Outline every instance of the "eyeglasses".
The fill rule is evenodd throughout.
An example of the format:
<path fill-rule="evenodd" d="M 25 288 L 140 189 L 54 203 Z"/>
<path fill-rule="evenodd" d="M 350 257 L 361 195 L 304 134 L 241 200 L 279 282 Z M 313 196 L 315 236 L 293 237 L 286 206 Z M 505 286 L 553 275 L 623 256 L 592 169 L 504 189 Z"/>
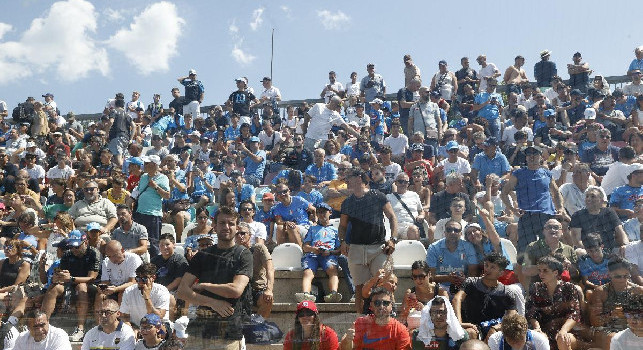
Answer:
<path fill-rule="evenodd" d="M 247 211 L 249 212 L 255 210 L 252 208 L 246 207 L 244 208 L 240 208 L 241 211 Z"/>
<path fill-rule="evenodd" d="M 599 137 L 602 139 L 611 139 L 611 136 L 609 135 L 600 135 Z"/>
<path fill-rule="evenodd" d="M 412 274 L 412 276 L 411 276 L 413 280 L 423 279 L 427 277 L 427 274 L 420 274 L 418 275 Z"/>
<path fill-rule="evenodd" d="M 109 316 L 117 312 L 116 310 L 99 310 L 97 312 L 99 316 L 105 316 L 103 317 Z"/>
<path fill-rule="evenodd" d="M 395 182 L 399 184 L 407 184 L 410 182 L 407 180 L 396 180 Z"/>
<path fill-rule="evenodd" d="M 548 225 L 543 228 L 548 229 L 554 231 L 558 231 L 562 230 L 562 226 L 550 225 Z"/>
<path fill-rule="evenodd" d="M 316 314 L 312 311 L 307 309 L 304 309 L 300 311 L 297 316 L 300 317 L 308 317 L 313 316 Z"/>
<path fill-rule="evenodd" d="M 616 275 L 612 276 L 612 279 L 628 279 L 632 276 L 629 274 L 624 274 L 622 275 Z"/>
<path fill-rule="evenodd" d="M 15 246 L 13 245 L 5 245 L 4 248 L 6 250 L 11 250 L 15 248 Z"/>
<path fill-rule="evenodd" d="M 280 195 L 284 195 L 288 193 L 289 191 L 289 189 L 287 189 L 280 191 L 276 191 L 276 194 Z"/>
<path fill-rule="evenodd" d="M 461 229 L 453 227 L 447 227 L 446 229 L 445 227 L 445 232 L 450 233 L 460 233 L 461 231 Z"/>
<path fill-rule="evenodd" d="M 89 188 L 84 188 L 84 191 L 87 192 L 93 192 L 94 190 L 98 190 L 98 188 L 96 187 L 91 187 Z"/>
<path fill-rule="evenodd" d="M 380 307 L 382 306 L 387 307 L 391 305 L 391 301 L 389 300 L 374 300 L 372 302 L 375 307 Z"/>
<path fill-rule="evenodd" d="M 135 279 L 136 282 L 140 282 L 147 283 L 150 278 L 152 277 L 144 276 L 136 276 Z"/>
<path fill-rule="evenodd" d="M 208 218 L 208 216 L 198 216 L 197 219 L 200 220 L 207 220 Z"/>
<path fill-rule="evenodd" d="M 246 231 L 239 231 L 235 234 L 238 236 L 244 236 L 250 233 Z"/>

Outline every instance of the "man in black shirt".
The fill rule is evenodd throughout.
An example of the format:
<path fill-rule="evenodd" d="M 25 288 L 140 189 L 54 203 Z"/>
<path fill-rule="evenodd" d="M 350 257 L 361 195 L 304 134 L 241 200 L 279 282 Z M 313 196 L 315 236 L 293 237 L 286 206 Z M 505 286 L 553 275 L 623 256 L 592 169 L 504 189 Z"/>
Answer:
<path fill-rule="evenodd" d="M 158 269 L 156 273 L 156 277 L 155 282 L 165 286 L 171 294 L 170 299 L 170 314 L 176 312 L 177 300 L 173 294 L 177 289 L 188 267 L 187 259 L 182 255 L 175 252 L 175 239 L 172 234 L 166 233 L 160 236 L 159 243 L 159 249 L 161 254 L 151 258 L 150 262 L 155 265 Z"/>
<path fill-rule="evenodd" d="M 122 155 L 127 148 L 132 137 L 135 126 L 130 115 L 124 109 L 124 100 L 115 100 L 115 109 L 111 112 L 109 117 L 113 121 L 109 133 L 109 142 L 108 146 L 109 150 L 114 156 L 116 165 L 120 168 L 122 165 L 123 159 Z"/>
<path fill-rule="evenodd" d="M 477 72 L 469 67 L 469 58 L 464 56 L 461 60 L 461 64 L 463 68 L 455 72 L 458 87 L 457 91 L 457 95 L 459 99 L 464 95 L 464 86 L 467 85 L 471 87 L 474 92 L 476 89 L 476 84 L 479 80 L 477 74 Z"/>
<path fill-rule="evenodd" d="M 250 109 L 253 103 L 255 104 L 259 102 L 255 95 L 247 90 L 247 79 L 244 77 L 240 77 L 235 80 L 238 90 L 233 92 L 229 97 L 228 101 L 225 103 L 232 106 L 232 112 L 237 114 L 242 117 L 248 117 L 250 114 Z"/>
<path fill-rule="evenodd" d="M 237 246 L 234 239 L 236 235 L 239 221 L 239 216 L 234 208 L 224 206 L 220 208 L 215 217 L 218 244 L 200 251 L 190 261 L 188 270 L 184 275 L 179 286 L 177 297 L 191 304 L 199 305 L 196 321 L 190 322 L 191 334 L 196 337 L 201 336 L 200 348 L 240 348 L 240 341 L 242 337 L 242 310 L 247 309 L 243 303 L 247 302 L 246 294 L 249 281 L 253 273 L 253 260 L 251 252 L 243 246 Z"/>
<path fill-rule="evenodd" d="M 496 331 L 489 332 L 491 326 L 498 328 L 502 317 L 516 312 L 516 295 L 502 284 L 498 280 L 504 272 L 510 262 L 500 253 L 494 252 L 484 257 L 484 271 L 482 277 L 469 277 L 464 281 L 463 288 L 454 295 L 453 302 L 454 311 L 464 329 L 468 331 L 471 339 L 477 339 L 477 330 L 479 325 L 485 341 L 487 341 L 487 337 Z M 491 321 L 489 325 L 480 325 L 486 321 Z"/>
<path fill-rule="evenodd" d="M 9 155 L 7 155 L 4 148 L 0 148 L 0 182 L 4 187 L 5 193 L 12 193 L 16 192 L 14 183 L 18 173 L 19 169 L 15 163 L 9 162 Z"/>
<path fill-rule="evenodd" d="M 188 102 L 185 97 L 180 95 L 180 91 L 179 88 L 174 88 L 171 90 L 172 96 L 175 98 L 169 103 L 168 108 L 174 108 L 174 118 L 175 118 L 180 115 L 182 116 L 183 114 L 183 106 Z M 175 124 L 179 125 L 179 122 Z"/>
<path fill-rule="evenodd" d="M 356 285 L 355 295 L 356 299 L 355 304 L 358 314 L 363 310 L 362 287 L 371 277 L 375 276 L 384 265 L 388 258 L 387 256 L 393 253 L 397 239 L 397 219 L 390 203 L 384 194 L 376 190 L 372 190 L 368 188 L 369 179 L 367 173 L 360 169 L 352 169 L 346 179 L 348 188 L 353 193 L 344 200 L 341 206 L 341 214 L 339 228 L 339 236 L 342 254 L 348 257 L 349 269 Z M 391 237 L 390 241 L 385 240 L 384 214 L 388 218 L 390 227 Z M 349 222 L 351 227 L 348 233 Z"/>
<path fill-rule="evenodd" d="M 556 63 L 549 61 L 551 53 L 551 51 L 547 50 L 543 50 L 540 54 L 541 60 L 534 65 L 534 78 L 536 79 L 538 87 L 550 87 L 553 77 L 557 75 Z"/>
<path fill-rule="evenodd" d="M 52 278 L 52 282 L 44 297 L 42 305 L 42 309 L 46 314 L 49 319 L 54 310 L 57 298 L 65 293 L 66 288 L 72 288 L 76 293 L 77 327 L 70 337 L 78 341 L 82 340 L 84 333 L 84 326 L 87 314 L 89 303 L 89 288 L 98 276 L 100 265 L 100 254 L 94 247 L 89 247 L 86 235 L 77 230 L 73 230 L 69 235 L 67 239 L 67 245 L 72 248 L 64 254 L 61 259 L 59 268 L 54 274 Z"/>

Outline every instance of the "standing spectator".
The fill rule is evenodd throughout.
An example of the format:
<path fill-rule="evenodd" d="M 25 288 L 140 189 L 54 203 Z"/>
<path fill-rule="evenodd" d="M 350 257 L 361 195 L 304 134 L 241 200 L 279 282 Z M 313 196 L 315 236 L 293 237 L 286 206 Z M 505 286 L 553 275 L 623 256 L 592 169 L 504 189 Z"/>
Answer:
<path fill-rule="evenodd" d="M 136 284 L 129 287 L 124 291 L 120 308 L 121 320 L 129 324 L 137 327 L 141 327 L 140 321 L 142 317 L 148 314 L 155 314 L 165 321 L 169 321 L 169 316 L 170 294 L 165 286 L 155 283 L 157 269 L 155 265 L 150 263 L 144 263 L 136 269 Z"/>
<path fill-rule="evenodd" d="M 476 84 L 479 83 L 477 72 L 469 66 L 469 57 L 462 57 L 460 63 L 461 61 L 462 68 L 454 73 L 456 77 L 458 86 L 457 93 L 458 99 L 461 100 L 465 93 L 464 86 L 468 86 L 472 88 L 473 91 L 476 91 Z"/>
<path fill-rule="evenodd" d="M 45 312 L 40 310 L 32 310 L 26 314 L 27 326 L 27 331 L 20 334 L 16 340 L 13 349 L 31 349 L 54 350 L 70 350 L 72 349 L 68 335 L 64 330 L 50 325 L 49 318 Z"/>
<path fill-rule="evenodd" d="M 185 86 L 185 100 L 184 115 L 190 114 L 194 119 L 201 118 L 200 111 L 200 105 L 203 101 L 204 95 L 204 89 L 203 85 L 200 80 L 196 80 L 197 74 L 195 69 L 190 69 L 187 77 L 183 77 L 177 78 L 178 82 L 184 86 Z"/>
<path fill-rule="evenodd" d="M 382 192 L 368 189 L 367 185 L 369 181 L 367 174 L 359 169 L 354 169 L 347 174 L 346 179 L 351 195 L 341 203 L 341 214 L 339 228 L 339 236 L 342 254 L 348 257 L 349 267 L 356 284 L 356 309 L 358 313 L 363 310 L 362 299 L 362 287 L 371 277 L 375 276 L 384 265 L 388 255 L 393 253 L 397 239 L 397 220 L 390 203 Z M 389 219 L 391 237 L 387 242 L 385 238 L 384 215 Z"/>
<path fill-rule="evenodd" d="M 475 97 L 473 108 L 474 111 L 478 111 L 477 116 L 481 117 L 487 120 L 488 124 L 488 129 L 490 136 L 500 138 L 501 125 L 500 120 L 500 115 L 502 112 L 504 104 L 502 96 L 495 91 L 497 84 L 497 80 L 494 78 L 485 79 L 485 90 L 478 93 Z"/>
<path fill-rule="evenodd" d="M 413 61 L 410 53 L 403 56 L 403 61 L 405 66 L 404 68 L 405 86 L 408 86 L 411 81 L 415 79 L 421 82 L 421 72 L 419 68 Z"/>
<path fill-rule="evenodd" d="M 170 198 L 170 193 L 169 180 L 167 176 L 159 172 L 161 161 L 157 155 L 143 157 L 145 173 L 141 177 L 138 187 L 134 190 L 138 192 L 137 197 L 138 206 L 134 215 L 135 221 L 145 227 L 147 231 L 149 244 L 148 249 L 151 257 L 156 256 L 159 252 L 158 243 L 162 224 L 161 221 L 163 216 L 162 201 Z"/>
<path fill-rule="evenodd" d="M 240 77 L 235 79 L 237 90 L 231 93 L 228 100 L 226 101 L 226 105 L 232 108 L 232 115 L 237 115 L 244 118 L 242 121 L 249 120 L 250 111 L 251 105 L 259 102 L 258 100 L 252 92 L 248 91 L 248 79 L 244 77 Z"/>
<path fill-rule="evenodd" d="M 628 68 L 627 75 L 631 75 L 631 73 L 635 70 L 643 70 L 643 46 L 640 46 L 635 48 L 634 52 L 636 58 L 632 60 Z"/>
<path fill-rule="evenodd" d="M 313 106 L 306 114 L 305 121 L 305 135 L 304 148 L 311 152 L 315 150 L 321 141 L 328 139 L 328 134 L 331 130 L 331 127 L 334 125 L 343 127 L 346 131 L 358 137 L 360 133 L 349 127 L 339 113 L 341 106 L 341 99 L 337 96 L 333 96 L 328 104 L 318 103 Z"/>
<path fill-rule="evenodd" d="M 234 239 L 238 230 L 238 215 L 234 209 L 229 207 L 221 207 L 214 218 L 218 240 L 217 244 L 204 250 L 200 250 L 190 261 L 189 267 L 180 284 L 177 297 L 191 304 L 199 305 L 199 310 L 196 321 L 189 323 L 194 327 L 188 332 L 196 336 L 201 336 L 202 340 L 200 345 L 204 348 L 222 347 L 233 349 L 238 349 L 243 336 L 241 330 L 245 299 L 243 295 L 253 273 L 253 259 L 250 251 L 244 247 L 237 246 Z"/>
<path fill-rule="evenodd" d="M 456 93 L 458 89 L 458 84 L 457 79 L 454 73 L 448 70 L 447 63 L 444 59 L 439 62 L 439 70 L 434 76 L 431 81 L 430 87 L 431 91 L 437 91 L 440 93 L 440 97 L 445 100 L 450 106 L 456 98 Z"/>
<path fill-rule="evenodd" d="M 329 103 L 330 99 L 331 98 L 336 95 L 341 96 L 339 97 L 344 97 L 344 88 L 342 83 L 336 80 L 336 73 L 333 71 L 328 72 L 329 84 L 326 84 L 320 95 L 320 97 L 324 98 L 324 103 Z"/>
<path fill-rule="evenodd" d="M 430 96 L 431 93 L 429 88 L 423 85 L 419 90 L 420 97 L 417 103 L 416 103 L 410 107 L 408 122 L 407 132 L 413 134 L 420 131 L 425 139 L 431 139 L 438 140 L 442 139 L 442 120 L 440 116 L 440 109 L 437 104 L 431 101 Z"/>
<path fill-rule="evenodd" d="M 337 335 L 334 330 L 330 327 L 321 323 L 318 310 L 314 302 L 310 301 L 302 301 L 297 306 L 295 318 L 295 327 L 287 333 L 284 340 L 283 350 L 302 349 L 337 350 L 339 346 Z"/>
<path fill-rule="evenodd" d="M 476 61 L 481 67 L 478 76 L 480 80 L 479 88 L 478 92 L 483 92 L 487 91 L 487 86 L 489 78 L 497 81 L 496 78 L 500 77 L 501 73 L 495 64 L 491 62 L 487 63 L 486 55 L 482 54 L 477 57 Z"/>
<path fill-rule="evenodd" d="M 573 63 L 567 65 L 568 72 L 570 76 L 569 85 L 571 89 L 579 89 L 583 93 L 587 93 L 588 90 L 589 76 L 592 72 L 590 68 L 588 63 L 582 61 L 582 56 L 580 52 L 576 52 L 573 56 Z"/>
<path fill-rule="evenodd" d="M 374 314 L 360 317 L 356 320 L 352 328 L 349 329 L 341 340 L 340 347 L 342 350 L 353 349 L 378 349 L 405 350 L 411 347 L 409 334 L 407 328 L 393 317 L 390 316 L 393 308 L 392 293 L 383 287 L 377 287 L 371 291 L 370 296 L 371 298 L 370 309 Z"/>
<path fill-rule="evenodd" d="M 125 112 L 129 115 L 130 119 L 138 121 L 144 110 L 144 106 L 143 102 L 139 100 L 140 93 L 135 90 L 132 94 L 132 100 L 123 106 Z M 115 104 L 115 108 L 113 109 L 118 109 L 118 104 L 119 99 L 116 99 Z M 124 98 L 122 101 L 124 102 Z"/>
<path fill-rule="evenodd" d="M 473 163 L 471 167 L 470 177 L 475 186 L 478 191 L 482 190 L 486 179 L 489 174 L 495 174 L 503 178 L 511 169 L 510 165 L 506 157 L 499 149 L 497 139 L 490 137 L 483 144 L 483 151 L 474 157 Z"/>
<path fill-rule="evenodd" d="M 523 56 L 519 55 L 514 58 L 514 65 L 508 67 L 505 72 L 503 80 L 506 86 L 506 93 L 508 94 L 512 92 L 517 94 L 521 94 L 521 85 L 529 82 L 525 71 L 522 67 L 525 60 Z"/>
<path fill-rule="evenodd" d="M 561 196 L 557 186 L 549 170 L 541 167 L 541 149 L 529 145 L 525 150 L 527 161 L 527 167 L 517 169 L 510 175 L 509 179 L 502 189 L 501 196 L 506 209 L 509 214 L 517 214 L 520 218 L 518 224 L 519 233 L 517 250 L 522 253 L 530 242 L 535 241 L 542 231 L 544 223 L 555 215 L 561 215 L 564 221 L 570 221 L 569 216 L 565 213 Z M 509 199 L 509 193 L 515 189 L 518 207 L 514 206 Z"/>
<path fill-rule="evenodd" d="M 551 82 L 556 75 L 557 77 L 557 71 L 556 64 L 550 61 L 551 51 L 549 50 L 544 50 L 540 52 L 541 61 L 537 62 L 534 66 L 534 76 L 537 82 L 537 86 L 541 88 L 548 87 L 552 86 Z"/>
<path fill-rule="evenodd" d="M 272 85 L 272 79 L 269 77 L 263 77 L 261 82 L 264 89 L 260 96 L 259 102 L 265 105 L 269 105 L 277 115 L 279 113 L 277 103 L 282 99 L 280 90 L 276 87 Z"/>
<path fill-rule="evenodd" d="M 627 84 L 623 87 L 623 91 L 624 95 L 629 96 L 633 96 L 637 97 L 643 93 L 643 86 L 641 78 L 641 70 L 635 68 L 630 74 L 632 82 Z"/>
<path fill-rule="evenodd" d="M 404 134 L 408 133 L 407 126 L 408 128 L 408 123 L 410 108 L 419 100 L 420 96 L 418 92 L 421 86 L 421 82 L 418 78 L 414 78 L 403 88 L 400 89 L 397 94 L 397 99 L 399 107 L 399 121 L 402 125 Z"/>
<path fill-rule="evenodd" d="M 46 113 L 50 116 L 54 116 L 58 113 L 58 109 L 57 104 L 54 100 L 54 95 L 51 93 L 47 93 L 41 96 L 45 98 L 45 103 L 43 104 L 43 108 Z"/>
<path fill-rule="evenodd" d="M 110 152 L 115 156 L 115 160 L 116 166 L 121 167 L 123 162 L 123 155 L 133 137 L 135 128 L 136 127 L 131 116 L 127 114 L 123 108 L 124 100 L 116 100 L 115 105 L 116 108 L 110 113 L 111 125 L 109 132 L 109 143 L 108 147 Z"/>
<path fill-rule="evenodd" d="M 8 108 L 6 102 L 2 100 L 0 100 L 0 120 L 3 120 L 8 117 Z"/>
<path fill-rule="evenodd" d="M 361 95 L 364 99 L 367 105 L 366 113 L 370 115 L 370 102 L 379 96 L 384 96 L 386 93 L 386 84 L 383 78 L 380 74 L 375 73 L 375 64 L 369 63 L 367 66 L 367 74 L 361 81 L 360 85 Z"/>
<path fill-rule="evenodd" d="M 98 319 L 98 325 L 88 331 L 83 340 L 81 350 L 102 349 L 112 349 L 133 350 L 136 342 L 136 337 L 132 327 L 120 320 L 119 306 L 117 300 L 108 299 L 100 302 L 100 307 L 97 311 Z"/>

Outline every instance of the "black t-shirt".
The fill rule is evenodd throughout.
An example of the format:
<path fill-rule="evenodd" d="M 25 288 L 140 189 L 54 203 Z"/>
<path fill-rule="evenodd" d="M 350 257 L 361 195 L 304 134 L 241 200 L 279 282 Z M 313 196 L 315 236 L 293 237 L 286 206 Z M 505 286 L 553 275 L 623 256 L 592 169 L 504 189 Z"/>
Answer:
<path fill-rule="evenodd" d="M 381 192 L 386 195 L 387 194 L 391 194 L 392 192 L 392 181 L 387 180 L 381 183 L 376 183 L 372 181 L 369 184 L 369 188 L 380 191 Z"/>
<path fill-rule="evenodd" d="M 174 108 L 176 116 L 177 115 L 183 115 L 183 106 L 188 103 L 188 102 L 184 96 L 178 96 L 180 97 L 176 98 L 169 103 L 168 107 L 170 108 Z"/>
<path fill-rule="evenodd" d="M 601 209 L 598 215 L 591 215 L 586 208 L 584 208 L 574 213 L 571 218 L 570 228 L 581 228 L 581 240 L 584 241 L 588 233 L 599 233 L 602 239 L 605 249 L 611 251 L 615 246 L 615 228 L 622 224 L 613 208 L 601 208 Z"/>
<path fill-rule="evenodd" d="M 436 217 L 436 220 L 438 220 L 451 217 L 450 207 L 452 199 L 457 196 L 464 199 L 466 208 L 464 216 L 472 215 L 473 211 L 473 207 L 471 202 L 468 196 L 464 193 L 460 192 L 454 194 L 450 194 L 444 190 L 433 194 L 430 200 L 430 207 L 429 212 L 434 213 Z"/>
<path fill-rule="evenodd" d="M 191 147 L 186 144 L 183 147 L 175 146 L 170 150 L 170 154 L 174 154 L 179 155 L 183 153 L 185 151 L 187 151 L 191 149 Z"/>
<path fill-rule="evenodd" d="M 109 139 L 111 140 L 118 137 L 130 138 L 132 131 L 132 120 L 130 115 L 122 109 L 118 108 L 113 111 L 110 115 L 110 119 L 114 119 L 112 125 L 109 131 Z"/>
<path fill-rule="evenodd" d="M 477 325 L 482 322 L 504 317 L 506 310 L 516 310 L 516 301 L 514 295 L 507 291 L 505 285 L 500 282 L 494 289 L 490 289 L 483 284 L 482 277 L 468 277 L 463 284 L 463 289 L 466 295 L 463 307 L 463 321 Z"/>
<path fill-rule="evenodd" d="M 511 160 L 509 165 L 514 166 L 521 167 L 526 166 L 526 155 L 523 150 L 519 150 L 512 162 Z M 517 147 L 522 147 L 520 146 L 509 146 L 504 150 L 503 154 L 506 156 L 507 160 L 510 160 L 512 155 L 513 155 Z"/>
<path fill-rule="evenodd" d="M 227 249 L 221 249 L 216 245 L 200 251 L 190 260 L 187 272 L 197 277 L 200 283 L 222 284 L 231 283 L 236 275 L 244 275 L 251 279 L 253 274 L 253 259 L 252 254 L 249 250 L 242 246 L 237 246 Z M 234 309 L 233 315 L 227 318 L 223 319 L 217 316 L 206 320 L 196 320 L 199 321 L 206 321 L 209 326 L 204 328 L 204 336 L 209 338 L 218 337 L 231 340 L 238 340 L 242 338 L 241 325 L 243 310 L 248 309 L 242 304 L 247 301 L 244 295 L 237 299 L 223 297 L 207 291 L 200 293 L 215 299 L 224 300 L 232 305 Z M 251 285 L 247 285 L 246 292 Z"/>
<path fill-rule="evenodd" d="M 236 90 L 229 97 L 229 99 L 232 103 L 234 113 L 238 113 L 241 116 L 248 116 L 250 113 L 250 102 L 256 99 L 255 95 L 247 91 L 240 91 Z"/>
<path fill-rule="evenodd" d="M 73 277 L 87 277 L 90 271 L 94 271 L 98 272 L 100 268 L 100 254 L 94 247 L 87 247 L 85 255 L 81 257 L 76 256 L 70 251 L 66 252 L 61 259 L 60 266 L 61 270 L 68 270 Z"/>
<path fill-rule="evenodd" d="M 188 263 L 185 257 L 175 252 L 172 256 L 165 260 L 162 255 L 158 255 L 152 258 L 151 261 L 157 268 L 156 278 L 156 282 L 164 286 L 167 286 L 177 278 L 183 277 L 184 273 L 187 271 Z"/>
<path fill-rule="evenodd" d="M 341 206 L 341 215 L 348 215 L 348 221 L 350 229 L 346 236 L 351 238 L 346 240 L 351 244 L 360 244 L 365 245 L 380 244 L 385 242 L 385 231 L 384 221 L 383 208 L 388 201 L 382 192 L 375 190 L 369 190 L 363 197 L 359 198 L 352 195 L 345 199 Z"/>
<path fill-rule="evenodd" d="M 398 91 L 397 95 L 397 99 L 398 103 L 403 102 L 401 101 L 408 102 L 413 102 L 414 100 L 414 93 L 406 88 L 402 88 Z M 400 119 L 401 118 L 408 118 L 410 112 L 410 108 L 399 108 Z"/>

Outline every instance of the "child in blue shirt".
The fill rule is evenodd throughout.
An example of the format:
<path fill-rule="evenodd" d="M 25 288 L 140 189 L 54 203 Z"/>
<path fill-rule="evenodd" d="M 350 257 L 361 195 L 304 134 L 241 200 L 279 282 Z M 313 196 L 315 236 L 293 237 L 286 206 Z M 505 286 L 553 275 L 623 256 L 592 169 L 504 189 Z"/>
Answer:
<path fill-rule="evenodd" d="M 296 299 L 300 302 L 306 300 L 314 301 L 316 297 L 310 293 L 312 281 L 316 270 L 320 266 L 328 275 L 329 279 L 328 286 L 331 292 L 324 297 L 325 302 L 337 303 L 341 301 L 342 295 L 338 292 L 337 257 L 340 253 L 339 249 L 340 245 L 337 229 L 330 224 L 330 215 L 333 209 L 327 204 L 322 202 L 316 206 L 316 212 L 318 220 L 318 225 L 310 227 L 303 241 L 303 250 L 305 253 L 301 260 L 304 271 L 302 282 L 303 293 L 296 293 Z"/>
<path fill-rule="evenodd" d="M 380 109 L 383 101 L 377 98 L 370 102 L 371 106 L 370 119 L 371 133 L 372 141 L 382 144 L 384 138 L 385 128 L 384 116 L 382 110 Z"/>
<path fill-rule="evenodd" d="M 600 235 L 593 233 L 589 233 L 583 241 L 587 254 L 581 257 L 578 262 L 578 267 L 587 296 L 591 295 L 590 291 L 595 289 L 609 282 L 610 278 L 608 272 L 608 263 L 609 259 L 605 257 L 603 250 L 603 244 Z"/>

